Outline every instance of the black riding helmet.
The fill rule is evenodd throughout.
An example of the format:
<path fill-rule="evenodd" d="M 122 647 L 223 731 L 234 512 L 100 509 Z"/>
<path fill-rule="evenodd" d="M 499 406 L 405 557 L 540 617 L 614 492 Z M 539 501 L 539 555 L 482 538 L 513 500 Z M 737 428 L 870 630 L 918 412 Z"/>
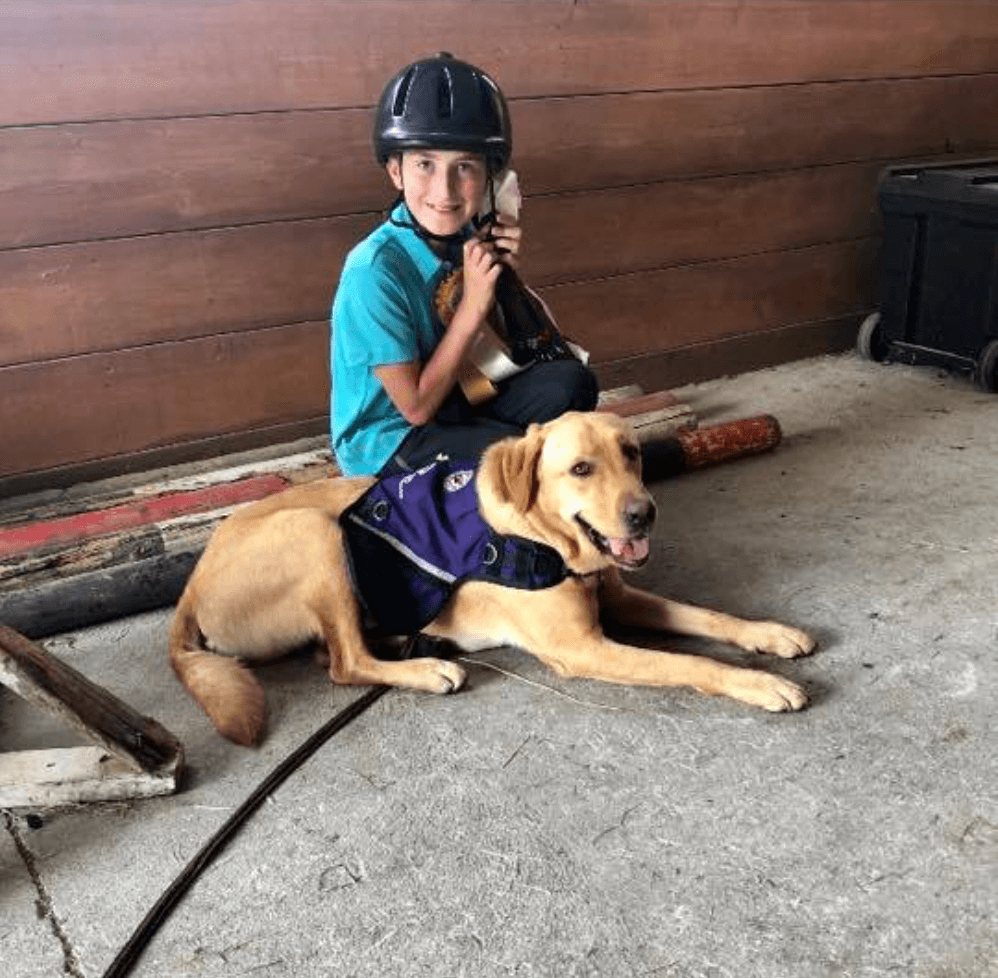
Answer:
<path fill-rule="evenodd" d="M 484 155 L 491 175 L 501 172 L 509 162 L 512 148 L 511 128 L 507 104 L 498 86 L 485 72 L 442 51 L 434 56 L 411 64 L 398 73 L 385 87 L 377 108 L 373 138 L 375 154 L 380 164 L 384 165 L 392 154 L 415 148 L 468 151 Z"/>

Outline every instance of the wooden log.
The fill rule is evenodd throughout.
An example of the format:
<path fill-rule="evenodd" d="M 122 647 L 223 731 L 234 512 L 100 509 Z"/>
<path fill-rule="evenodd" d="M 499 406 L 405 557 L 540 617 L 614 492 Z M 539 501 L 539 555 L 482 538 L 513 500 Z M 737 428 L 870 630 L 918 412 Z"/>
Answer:
<path fill-rule="evenodd" d="M 767 413 L 752 417 L 722 422 L 695 428 L 686 427 L 660 438 L 653 438 L 643 441 L 644 472 L 646 480 L 653 481 L 678 475 L 684 472 L 726 462 L 771 450 L 779 444 L 782 434 L 778 420 Z"/>
<path fill-rule="evenodd" d="M 98 746 L 64 751 L 20 752 L 37 756 L 7 758 L 0 770 L 0 804 L 32 804 L 41 799 L 61 802 L 162 793 L 174 790 L 183 766 L 183 749 L 180 741 L 155 720 L 140 714 L 87 677 L 13 629 L 0 624 L 0 682 L 27 701 L 62 720 Z M 52 789 L 71 781 L 73 787 L 58 791 Z M 37 797 L 30 791 L 44 784 Z M 116 763 L 104 759 L 110 754 Z"/>
<path fill-rule="evenodd" d="M 204 546 L 159 555 L 55 580 L 32 587 L 0 593 L 0 618 L 26 635 L 35 639 L 153 610 L 175 604 Z"/>
<path fill-rule="evenodd" d="M 327 448 L 269 459 L 257 460 L 126 489 L 112 487 L 19 511 L 15 507 L 6 519 L 0 513 L 0 620 L 33 639 L 174 604 L 216 525 L 236 507 L 296 485 L 339 474 Z"/>

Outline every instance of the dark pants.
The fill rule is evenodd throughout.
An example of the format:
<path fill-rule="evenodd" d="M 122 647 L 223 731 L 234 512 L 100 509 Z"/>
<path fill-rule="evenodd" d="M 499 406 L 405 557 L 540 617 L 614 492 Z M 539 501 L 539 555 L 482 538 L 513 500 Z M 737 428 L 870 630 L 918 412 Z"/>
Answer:
<path fill-rule="evenodd" d="M 489 445 L 503 438 L 522 434 L 530 423 L 550 421 L 570 410 L 588 411 L 595 409 L 599 388 L 594 374 L 578 360 L 558 360 L 534 364 L 526 370 L 500 383 L 498 395 L 483 404 L 472 407 L 457 387 L 440 408 L 434 421 L 410 431 L 393 457 L 379 473 L 384 476 L 417 469 L 431 462 L 442 454 L 452 459 L 478 460 Z"/>

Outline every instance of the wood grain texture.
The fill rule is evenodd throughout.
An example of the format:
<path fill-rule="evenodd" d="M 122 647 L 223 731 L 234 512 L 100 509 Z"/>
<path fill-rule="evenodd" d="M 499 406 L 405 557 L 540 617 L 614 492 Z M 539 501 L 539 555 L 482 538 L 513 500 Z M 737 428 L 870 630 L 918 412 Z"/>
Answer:
<path fill-rule="evenodd" d="M 323 321 L 218 336 L 4 368 L 0 368 L 0 389 L 3 393 L 4 426 L 0 430 L 0 476 L 164 448 L 206 437 L 313 420 L 328 415 L 328 325 Z"/>
<path fill-rule="evenodd" d="M 541 289 L 540 293 L 551 307 L 563 331 L 590 351 L 596 363 L 643 355 L 736 334 L 763 332 L 783 326 L 840 317 L 873 305 L 874 282 L 870 280 L 877 241 L 869 240 L 822 245 L 786 252 L 767 253 Z"/>
<path fill-rule="evenodd" d="M 92 682 L 77 670 L 10 627 L 0 624 L 0 681 L 30 703 L 54 715 L 137 771 L 153 772 L 182 760 L 183 753 L 181 743 L 158 722 L 138 713 L 110 692 Z"/>
<path fill-rule="evenodd" d="M 319 418 L 326 414 L 328 390 L 327 323 L 314 322 L 0 368 L 0 387 L 4 392 L 5 425 L 0 434 L 0 477 L 155 449 L 208 436 Z M 870 290 L 861 271 L 871 263 L 861 255 L 871 242 L 847 242 L 565 285 L 541 290 L 566 332 L 591 351 L 597 362 L 611 361 L 746 332 L 767 331 L 787 324 L 814 322 L 857 312 Z M 73 398 L 53 397 L 53 391 L 73 391 Z"/>
<path fill-rule="evenodd" d="M 523 174 L 526 194 L 581 190 L 702 176 L 736 174 L 847 162 L 890 160 L 947 153 L 970 153 L 998 145 L 998 74 L 657 92 L 641 92 L 515 102 L 511 107 L 516 141 L 513 162 Z"/>
<path fill-rule="evenodd" d="M 596 364 L 595 370 L 603 389 L 636 383 L 651 391 L 768 366 L 849 348 L 854 344 L 858 325 L 869 308 L 861 312 L 814 323 L 795 324 L 760 333 L 746 333 Z M 37 469 L 0 477 L 0 499 L 40 490 L 65 487 L 128 472 L 142 472 L 165 465 L 214 458 L 227 453 L 291 443 L 297 439 L 320 437 L 324 443 L 329 420 L 324 413 L 299 422 L 245 428 L 239 431 L 193 438 L 167 446 L 108 457 L 97 456 L 78 463 L 59 459 L 53 467 Z"/>
<path fill-rule="evenodd" d="M 525 238 L 524 275 L 535 286 L 570 281 L 582 281 L 657 269 L 680 264 L 798 248 L 806 245 L 866 237 L 880 228 L 875 191 L 880 165 L 849 164 L 779 173 L 763 173 L 737 177 L 687 180 L 535 198 L 524 218 Z"/>
<path fill-rule="evenodd" d="M 0 364 L 23 363 L 328 317 L 339 268 L 348 250 L 379 220 L 377 215 L 262 224 L 200 232 L 184 232 L 0 252 Z M 536 286 L 609 277 L 688 263 L 868 236 L 876 228 L 874 188 L 879 167 L 855 164 L 783 173 L 689 181 L 536 198 L 526 219 L 525 278 Z"/>
<path fill-rule="evenodd" d="M 321 414 L 296 421 L 273 424 L 267 423 L 233 432 L 210 432 L 166 445 L 109 456 L 98 454 L 81 462 L 58 459 L 52 466 L 30 470 L 19 470 L 10 475 L 0 477 L 0 501 L 14 500 L 19 512 L 24 495 L 52 489 L 75 489 L 82 483 L 91 483 L 128 474 L 145 473 L 185 463 L 202 463 L 217 464 L 220 457 L 249 451 L 271 453 L 294 450 L 300 444 L 329 446 L 329 412 L 325 410 Z"/>
<path fill-rule="evenodd" d="M 669 3 L 557 0 L 444 0 L 359 2 L 179 0 L 166 4 L 152 0 L 22 0 L 0 6 L 0 90 L 6 92 L 1 120 L 6 124 L 210 114 L 271 109 L 355 107 L 373 104 L 389 74 L 409 61 L 444 48 L 493 71 L 510 97 L 521 97 L 987 72 L 995 69 L 998 56 L 998 8 L 988 0 L 758 0 L 677 0 Z"/>
<path fill-rule="evenodd" d="M 379 220 L 364 215 L 352 218 L 298 221 L 201 232 L 186 232 L 0 252 L 0 363 L 13 364 L 177 340 L 184 338 L 327 318 L 340 266 L 348 250 Z"/>
<path fill-rule="evenodd" d="M 0 128 L 0 248 L 375 211 L 383 209 L 395 194 L 370 154 L 371 110 L 271 112 L 207 117 Z M 511 105 L 516 147 L 514 159 L 526 196 L 659 182 L 664 180 L 973 151 L 998 145 L 998 75 L 972 76 L 673 92 L 650 92 L 516 101 Z"/>
<path fill-rule="evenodd" d="M 266 113 L 163 120 L 107 122 L 0 129 L 0 247 L 67 242 L 148 233 L 374 211 L 384 208 L 395 194 L 372 159 L 369 109 L 321 112 Z"/>
<path fill-rule="evenodd" d="M 602 389 L 635 383 L 649 390 L 674 387 L 851 348 L 855 342 L 857 329 L 864 313 L 847 315 L 812 323 L 794 324 L 759 333 L 741 334 L 597 364 L 595 370 Z"/>

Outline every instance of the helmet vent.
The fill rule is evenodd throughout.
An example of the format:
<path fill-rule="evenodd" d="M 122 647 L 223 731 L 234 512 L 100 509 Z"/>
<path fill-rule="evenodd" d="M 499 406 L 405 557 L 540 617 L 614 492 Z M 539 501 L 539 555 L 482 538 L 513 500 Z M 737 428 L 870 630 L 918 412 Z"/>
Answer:
<path fill-rule="evenodd" d="M 489 125 L 500 125 L 493 101 L 493 93 L 486 84 L 480 82 L 479 86 L 480 108 L 481 115 L 483 119 L 487 120 Z"/>
<path fill-rule="evenodd" d="M 437 102 L 438 118 L 443 119 L 451 119 L 453 114 L 453 86 L 450 71 L 445 67 L 439 72 L 437 90 Z"/>
<path fill-rule="evenodd" d="M 399 117 L 403 115 L 406 101 L 413 77 L 414 71 L 410 70 L 403 77 L 397 89 L 392 106 L 392 116 Z"/>

